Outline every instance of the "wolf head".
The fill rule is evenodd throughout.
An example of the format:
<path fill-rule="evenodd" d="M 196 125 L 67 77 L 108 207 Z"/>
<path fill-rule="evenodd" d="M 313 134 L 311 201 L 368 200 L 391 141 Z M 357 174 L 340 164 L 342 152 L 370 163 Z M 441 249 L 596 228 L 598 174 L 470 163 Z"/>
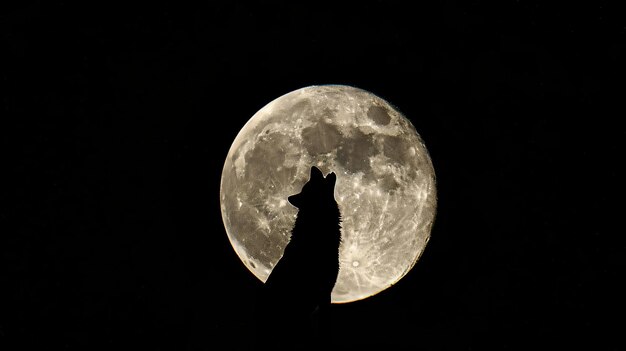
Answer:
<path fill-rule="evenodd" d="M 309 181 L 304 185 L 300 193 L 288 197 L 288 201 L 297 208 L 301 209 L 313 206 L 316 207 L 323 206 L 330 201 L 334 201 L 334 189 L 336 181 L 336 176 L 334 172 L 329 173 L 325 178 L 320 169 L 312 165 L 311 169 Z"/>

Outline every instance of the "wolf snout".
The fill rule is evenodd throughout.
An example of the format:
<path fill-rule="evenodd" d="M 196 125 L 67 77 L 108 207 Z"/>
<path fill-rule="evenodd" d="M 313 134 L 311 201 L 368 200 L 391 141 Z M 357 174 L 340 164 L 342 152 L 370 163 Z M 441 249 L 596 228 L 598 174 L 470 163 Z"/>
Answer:
<path fill-rule="evenodd" d="M 290 203 L 294 206 L 299 207 L 299 200 L 298 202 L 299 197 L 296 195 L 290 195 L 292 196 L 288 196 L 288 198 L 287 198 L 289 202 Z"/>

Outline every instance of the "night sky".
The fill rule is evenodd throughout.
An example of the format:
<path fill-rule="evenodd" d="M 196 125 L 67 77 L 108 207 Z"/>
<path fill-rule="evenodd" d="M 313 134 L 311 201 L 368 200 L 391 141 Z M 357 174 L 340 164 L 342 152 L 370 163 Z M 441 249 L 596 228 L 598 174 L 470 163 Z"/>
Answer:
<path fill-rule="evenodd" d="M 280 333 L 259 341 L 251 339 L 253 296 L 262 285 L 244 266 L 230 246 L 220 214 L 219 189 L 222 167 L 230 145 L 245 122 L 266 103 L 292 90 L 314 84 L 344 84 L 366 89 L 394 104 L 411 120 L 429 150 L 437 176 L 438 210 L 430 241 L 418 263 L 398 284 L 367 300 L 334 306 L 334 331 L 337 344 L 412 347 L 417 350 L 502 350 L 589 345 L 595 350 L 624 350 L 622 302 L 625 256 L 623 214 L 623 128 L 626 25 L 620 12 L 602 1 L 570 2 L 563 6 L 547 6 L 544 1 L 428 1 L 429 5 L 407 1 L 260 3 L 252 5 L 235 1 L 147 4 L 143 6 L 77 5 L 60 1 L 0 5 L 0 129 L 2 186 L 0 190 L 0 349 L 121 350 L 213 350 L 218 344 L 269 345 Z"/>

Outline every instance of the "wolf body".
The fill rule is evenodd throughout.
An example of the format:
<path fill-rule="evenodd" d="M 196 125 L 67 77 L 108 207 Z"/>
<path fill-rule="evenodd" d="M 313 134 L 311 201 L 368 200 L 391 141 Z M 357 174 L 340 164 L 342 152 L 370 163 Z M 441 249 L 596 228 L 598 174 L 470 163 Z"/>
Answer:
<path fill-rule="evenodd" d="M 257 304 L 257 312 L 259 327 L 272 329 L 262 333 L 271 333 L 277 337 L 287 336 L 285 340 L 306 343 L 311 338 L 323 338 L 328 335 L 331 294 L 339 272 L 339 247 L 341 240 L 341 215 L 333 194 L 337 176 L 333 172 L 325 177 L 318 168 L 312 167 L 309 181 L 303 187 L 301 192 L 288 198 L 289 202 L 299 209 L 290 240 L 285 249 L 282 257 L 273 269 L 262 289 L 261 296 Z"/>

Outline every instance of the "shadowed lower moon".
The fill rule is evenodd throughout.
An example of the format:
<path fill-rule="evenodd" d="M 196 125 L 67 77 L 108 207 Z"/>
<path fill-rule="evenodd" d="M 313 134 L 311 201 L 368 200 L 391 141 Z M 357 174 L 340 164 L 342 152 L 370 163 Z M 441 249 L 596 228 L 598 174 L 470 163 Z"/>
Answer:
<path fill-rule="evenodd" d="M 332 171 L 337 174 L 335 197 L 342 213 L 342 242 L 340 248 L 340 271 L 332 295 L 332 303 L 347 303 L 372 296 L 392 286 L 408 273 L 418 260 L 428 242 L 436 211 L 436 186 L 433 165 L 424 143 L 411 122 L 385 100 L 365 90 L 343 85 L 324 85 L 301 88 L 279 97 L 262 108 L 245 124 L 233 142 L 225 161 L 221 181 L 220 196 L 222 217 L 228 237 L 233 248 L 246 267 L 263 283 L 281 257 L 290 237 L 298 210 L 286 201 L 288 196 L 298 193 L 308 179 L 311 165 L 316 165 L 326 174 Z"/>

